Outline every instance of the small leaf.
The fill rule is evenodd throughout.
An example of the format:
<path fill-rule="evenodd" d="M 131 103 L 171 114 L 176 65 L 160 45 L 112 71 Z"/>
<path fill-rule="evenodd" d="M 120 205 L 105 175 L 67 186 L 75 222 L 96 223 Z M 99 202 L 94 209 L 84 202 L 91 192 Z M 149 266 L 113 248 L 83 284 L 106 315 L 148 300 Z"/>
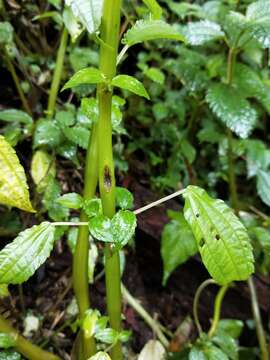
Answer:
<path fill-rule="evenodd" d="M 3 248 L 0 252 L 0 284 L 21 284 L 30 278 L 34 273 L 46 260 L 48 258 L 53 247 L 54 239 L 54 233 L 55 227 L 50 223 L 44 222 L 39 225 L 36 225 L 20 233 L 17 238 Z"/>
<path fill-rule="evenodd" d="M 103 215 L 99 215 L 90 219 L 89 223 L 89 227 L 91 235 L 96 239 L 101 241 L 114 243 L 114 238 L 113 236 L 111 220 L 107 217 Z"/>
<path fill-rule="evenodd" d="M 57 203 L 65 207 L 72 209 L 79 209 L 82 207 L 83 203 L 83 199 L 79 194 L 75 193 L 68 193 L 61 196 L 61 197 L 57 199 Z"/>
<path fill-rule="evenodd" d="M 112 219 L 107 218 L 103 214 L 90 219 L 89 226 L 91 235 L 98 240 L 106 242 L 114 243 L 122 247 L 128 243 L 131 238 L 134 234 L 136 226 L 136 217 L 134 213 L 130 211 L 126 210 L 121 210 L 116 213 Z"/>
<path fill-rule="evenodd" d="M 119 210 L 114 216 L 112 220 L 112 224 L 113 236 L 115 243 L 121 244 L 121 248 L 122 247 L 128 243 L 134 234 L 135 233 L 136 223 L 136 217 L 134 213 L 130 211 L 126 210 Z"/>
<path fill-rule="evenodd" d="M 105 77 L 99 69 L 93 67 L 89 67 L 84 69 L 80 70 L 74 74 L 71 78 L 64 86 L 61 91 L 78 86 L 84 84 L 96 84 L 100 83 L 105 82 L 106 78 Z"/>
<path fill-rule="evenodd" d="M 5 349 L 7 349 L 15 346 L 16 342 L 15 338 L 12 334 L 4 333 L 0 333 L 0 348 Z"/>
<path fill-rule="evenodd" d="M 146 344 L 142 350 L 139 355 L 138 360 L 162 360 L 165 358 L 166 352 L 162 344 L 157 340 L 149 340 Z"/>
<path fill-rule="evenodd" d="M 189 257 L 193 256 L 198 250 L 197 244 L 190 227 L 181 213 L 173 212 L 174 215 L 172 220 L 167 224 L 165 226 L 162 233 L 161 244 L 161 254 L 163 262 L 163 279 L 162 283 L 165 285 L 171 273 L 180 265 L 187 261 Z"/>
<path fill-rule="evenodd" d="M 62 16 L 64 24 L 67 29 L 69 34 L 70 34 L 72 41 L 73 42 L 77 41 L 76 40 L 82 32 L 83 30 L 83 28 L 76 17 L 75 17 L 73 13 L 69 7 L 66 7 L 63 12 L 63 16 Z"/>
<path fill-rule="evenodd" d="M 122 209 L 129 209 L 133 207 L 134 199 L 132 193 L 125 188 L 121 187 L 116 187 L 116 202 L 118 206 Z"/>
<path fill-rule="evenodd" d="M 44 119 L 41 119 L 37 121 L 35 128 L 34 139 L 33 143 L 34 147 L 35 148 L 46 145 L 50 147 L 50 148 L 54 148 L 58 146 L 60 144 L 61 140 L 61 134 L 60 130 L 56 124 L 53 121 Z"/>
<path fill-rule="evenodd" d="M 0 166 L 1 170 L 0 177 L 0 203 L 27 211 L 31 212 L 35 212 L 31 204 L 29 197 L 28 187 L 24 170 L 20 163 L 18 158 L 14 150 L 5 139 L 4 137 L 0 135 Z"/>
<path fill-rule="evenodd" d="M 128 75 L 118 75 L 112 79 L 111 85 L 118 87 L 122 89 L 129 90 L 137 95 L 147 98 L 145 99 L 150 99 L 150 98 L 142 83 L 140 81 L 133 77 Z"/>
<path fill-rule="evenodd" d="M 99 352 L 95 354 L 96 355 L 90 357 L 89 360 L 111 360 L 110 356 L 107 353 L 100 351 Z"/>
<path fill-rule="evenodd" d="M 203 262 L 213 279 L 222 285 L 235 281 L 246 280 L 254 271 L 254 260 L 250 240 L 247 231 L 240 221 L 229 207 L 221 200 L 212 199 L 203 189 L 195 186 L 188 186 L 183 195 L 185 199 L 184 215 L 191 228 L 197 243 Z"/>
<path fill-rule="evenodd" d="M 206 98 L 206 100 L 215 114 L 222 122 L 239 136 L 242 138 L 248 137 L 254 128 L 257 119 L 257 115 L 256 110 L 251 107 L 248 101 L 244 98 L 240 92 L 232 87 L 228 86 L 224 84 L 213 84 L 209 89 Z"/>
<path fill-rule="evenodd" d="M 46 188 L 48 185 L 50 177 L 55 177 L 56 172 L 55 161 L 53 157 L 49 154 L 43 150 L 39 150 L 34 153 L 31 163 L 31 175 L 35 184 L 37 187 L 37 191 L 39 192 L 43 192 Z"/>
<path fill-rule="evenodd" d="M 97 216 L 102 215 L 102 204 L 101 199 L 95 198 L 93 199 L 89 199 L 84 201 L 83 208 L 85 212 L 89 218 Z"/>
<path fill-rule="evenodd" d="M 207 360 L 229 360 L 229 357 L 221 350 L 217 347 L 211 344 L 204 352 L 206 356 Z"/>
<path fill-rule="evenodd" d="M 20 354 L 14 351 L 10 350 L 5 350 L 7 351 L 0 351 L 0 360 L 21 360 L 22 358 Z"/>
<path fill-rule="evenodd" d="M 225 36 L 225 34 L 221 29 L 220 25 L 214 22 L 206 20 L 198 22 L 189 22 L 184 31 L 184 35 L 187 40 L 187 42 L 191 44 L 192 45 L 202 45 L 210 41 L 215 40 L 221 38 Z"/>
<path fill-rule="evenodd" d="M 245 146 L 247 151 L 246 158 L 247 163 L 248 177 L 252 177 L 257 175 L 259 169 L 260 170 L 267 170 L 267 169 L 270 164 L 270 151 L 262 141 L 258 140 L 246 140 L 245 142 Z"/>
<path fill-rule="evenodd" d="M 151 68 L 147 68 L 144 72 L 145 75 L 153 81 L 160 84 L 164 84 L 165 78 L 165 76 L 163 72 L 159 69 L 155 67 L 149 67 Z"/>
<path fill-rule="evenodd" d="M 270 173 L 262 170 L 259 170 L 257 173 L 257 191 L 261 199 L 266 205 L 270 206 Z"/>
<path fill-rule="evenodd" d="M 188 360 L 207 360 L 207 359 L 203 351 L 194 346 L 191 350 L 189 354 Z"/>
<path fill-rule="evenodd" d="M 118 337 L 119 333 L 115 330 L 111 328 L 106 328 L 103 330 L 101 330 L 95 333 L 95 338 L 100 341 L 107 344 L 111 344 L 115 343 L 118 339 Z"/>
<path fill-rule="evenodd" d="M 28 125 L 33 123 L 33 120 L 27 113 L 20 110 L 14 109 L 7 109 L 9 110 L 4 110 L 0 111 L 0 120 L 8 122 L 19 122 Z"/>
<path fill-rule="evenodd" d="M 124 36 L 122 43 L 128 45 L 129 47 L 138 43 L 151 40 L 162 39 L 169 39 L 181 41 L 185 40 L 184 36 L 178 32 L 175 28 L 165 22 L 161 20 L 138 20 L 132 28 L 128 30 Z"/>
<path fill-rule="evenodd" d="M 103 4 L 103 0 L 65 0 L 66 5 L 70 6 L 75 18 L 77 18 L 87 30 L 89 34 L 92 34 L 98 30 L 100 24 L 102 13 Z"/>
<path fill-rule="evenodd" d="M 226 333 L 222 331 L 217 331 L 215 335 L 212 339 L 213 343 L 217 345 L 228 357 L 230 359 L 234 360 L 238 360 L 238 348 L 236 340 Z"/>
<path fill-rule="evenodd" d="M 77 125 L 73 127 L 67 127 L 63 129 L 63 132 L 67 139 L 71 141 L 73 143 L 77 145 L 78 145 L 84 149 L 87 149 L 90 136 L 90 131 L 86 128 L 82 126 Z"/>
<path fill-rule="evenodd" d="M 84 333 L 84 337 L 87 339 L 91 338 L 94 335 L 95 331 L 96 323 L 98 319 L 99 315 L 99 311 L 90 309 L 91 310 L 87 310 L 83 320 L 82 327 Z"/>

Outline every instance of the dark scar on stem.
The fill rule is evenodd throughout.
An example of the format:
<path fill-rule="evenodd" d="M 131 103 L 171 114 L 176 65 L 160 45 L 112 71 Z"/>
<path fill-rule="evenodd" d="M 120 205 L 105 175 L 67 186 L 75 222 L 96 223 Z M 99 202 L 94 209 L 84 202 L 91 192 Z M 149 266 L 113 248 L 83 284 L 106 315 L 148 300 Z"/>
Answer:
<path fill-rule="evenodd" d="M 112 184 L 111 175 L 109 167 L 106 165 L 104 168 L 104 185 L 105 189 L 107 192 L 110 191 Z"/>

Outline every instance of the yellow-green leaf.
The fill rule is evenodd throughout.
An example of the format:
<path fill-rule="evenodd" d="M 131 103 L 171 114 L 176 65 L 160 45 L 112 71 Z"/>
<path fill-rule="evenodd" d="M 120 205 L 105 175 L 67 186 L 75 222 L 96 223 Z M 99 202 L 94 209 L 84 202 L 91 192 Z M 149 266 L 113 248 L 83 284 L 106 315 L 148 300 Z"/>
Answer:
<path fill-rule="evenodd" d="M 0 199 L 0 203 L 13 207 L 16 207 L 23 210 L 31 212 L 35 212 L 32 206 L 30 201 L 28 187 L 24 170 L 20 163 L 15 151 L 5 139 L 4 136 L 0 136 Z"/>
<path fill-rule="evenodd" d="M 56 171 L 54 158 L 49 154 L 43 150 L 39 150 L 34 153 L 31 164 L 31 175 L 35 184 L 36 185 L 39 192 L 43 192 L 46 188 L 50 179 L 50 176 L 55 177 Z"/>
<path fill-rule="evenodd" d="M 230 208 L 221 200 L 211 198 L 203 189 L 195 186 L 188 186 L 183 194 L 185 201 L 184 215 L 191 228 L 196 239 L 203 262 L 213 279 L 222 285 L 235 281 L 246 280 L 254 271 L 254 261 L 251 243 L 246 229 Z"/>

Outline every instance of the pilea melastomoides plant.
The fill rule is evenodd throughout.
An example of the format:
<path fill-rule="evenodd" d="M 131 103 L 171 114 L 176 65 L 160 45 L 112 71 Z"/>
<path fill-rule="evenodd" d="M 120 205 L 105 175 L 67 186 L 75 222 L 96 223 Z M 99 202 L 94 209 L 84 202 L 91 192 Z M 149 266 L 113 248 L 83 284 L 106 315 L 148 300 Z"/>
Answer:
<path fill-rule="evenodd" d="M 124 58 L 130 47 L 141 42 L 164 38 L 179 41 L 192 41 L 196 28 L 191 25 L 183 33 L 161 20 L 162 10 L 155 1 L 144 0 L 150 11 L 149 19 L 137 21 L 122 37 L 123 48 L 118 55 L 121 0 L 87 1 L 70 0 L 67 4 L 75 16 L 99 45 L 99 68 L 92 67 L 80 70 L 65 84 L 63 90 L 86 84 L 97 84 L 97 118 L 92 125 L 86 159 L 83 196 L 75 193 L 66 194 L 58 199 L 58 203 L 67 208 L 81 210 L 80 222 L 44 222 L 20 233 L 17 238 L 0 252 L 0 282 L 4 288 L 9 284 L 20 284 L 27 280 L 48 257 L 53 247 L 57 227 L 74 226 L 79 227 L 78 238 L 74 252 L 73 271 L 73 286 L 79 308 L 78 335 L 74 347 L 75 356 L 79 359 L 87 359 L 110 358 L 104 353 L 97 353 L 96 340 L 109 345 L 110 355 L 113 360 L 121 360 L 123 355 L 120 343 L 128 340 L 129 333 L 121 329 L 121 277 L 119 252 L 130 240 L 134 234 L 136 225 L 136 214 L 148 209 L 151 205 L 136 211 L 127 210 L 132 207 L 132 195 L 126 190 L 115 186 L 114 166 L 112 147 L 112 105 L 114 88 L 119 88 L 149 99 L 149 95 L 140 81 L 128 75 L 121 74 L 117 75 L 117 66 Z M 230 282 L 248 279 L 254 270 L 252 249 L 247 231 L 232 210 L 222 201 L 211 198 L 203 189 L 196 186 L 189 186 L 172 196 L 183 195 L 185 201 L 184 216 L 178 215 L 192 245 L 192 254 L 198 249 L 205 265 L 215 282 L 222 285 L 217 301 L 219 305 Z M 1 184 L 0 202 L 4 204 L 17 207 L 25 211 L 34 212 L 29 197 L 25 174 L 12 148 L 2 136 L 0 140 Z M 88 279 L 89 233 L 95 240 L 104 242 L 106 285 L 106 297 L 108 317 L 101 316 L 97 310 L 91 309 L 88 288 Z M 46 352 L 24 340 L 1 316 L 0 321 L 0 331 L 7 334 L 6 339 L 13 347 L 30 359 L 58 359 L 58 356 Z M 198 30 L 199 36 L 206 35 L 205 27 L 211 31 L 206 40 L 225 35 L 217 25 L 202 23 L 203 29 Z M 48 107 L 48 117 L 52 117 L 59 80 L 59 74 L 55 74 L 54 91 Z M 235 52 L 230 49 L 228 65 L 228 78 L 226 86 L 230 86 L 233 60 Z M 60 74 L 67 34 L 64 30 L 59 53 Z M 248 19 L 257 30 L 251 31 L 249 36 L 256 36 L 262 22 L 257 19 Z M 85 110 L 93 107 L 91 100 L 83 99 Z M 213 105 L 213 110 L 223 119 L 220 113 L 225 110 Z M 210 336 L 216 331 L 217 321 L 214 321 L 215 328 L 210 328 Z M 208 98 L 210 105 L 213 101 L 210 88 Z M 100 198 L 95 198 L 98 184 Z M 235 192 L 231 186 L 233 202 L 235 200 Z M 234 179 L 230 173 L 230 182 L 233 186 Z M 165 276 L 165 282 L 173 266 Z M 231 48 L 238 48 L 234 43 Z M 263 2 L 259 0 L 259 8 Z M 116 211 L 116 206 L 121 209 Z"/>

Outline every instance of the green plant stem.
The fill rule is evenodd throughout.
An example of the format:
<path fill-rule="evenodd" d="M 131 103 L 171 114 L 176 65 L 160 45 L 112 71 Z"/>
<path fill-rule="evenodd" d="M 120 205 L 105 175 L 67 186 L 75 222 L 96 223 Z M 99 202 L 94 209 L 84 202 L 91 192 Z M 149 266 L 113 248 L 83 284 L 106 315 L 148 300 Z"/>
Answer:
<path fill-rule="evenodd" d="M 261 354 L 261 360 L 269 360 L 269 355 L 268 351 L 267 344 L 263 327 L 259 308 L 256 291 L 252 277 L 251 276 L 248 280 L 248 284 L 251 296 L 251 298 L 252 310 L 255 323 L 257 336 L 259 344 L 259 346 Z"/>
<path fill-rule="evenodd" d="M 216 284 L 215 280 L 211 279 L 207 279 L 199 286 L 195 294 L 193 304 L 193 315 L 196 327 L 200 335 L 203 331 L 202 328 L 200 324 L 198 312 L 198 308 L 200 297 L 202 292 L 207 286 L 212 284 Z"/>
<path fill-rule="evenodd" d="M 169 342 L 163 333 L 159 323 L 154 319 L 151 316 L 140 304 L 129 292 L 122 282 L 121 287 L 122 293 L 124 298 L 128 303 L 144 320 L 151 328 L 165 348 L 168 348 L 169 344 Z"/>
<path fill-rule="evenodd" d="M 239 202 L 237 190 L 237 185 L 235 173 L 235 166 L 233 150 L 233 135 L 231 130 L 227 128 L 228 153 L 227 151 L 228 161 L 228 170 L 229 186 L 230 198 L 232 206 L 235 210 L 238 215 L 239 209 Z M 236 48 L 233 47 L 229 49 L 227 64 L 227 81 L 226 81 L 228 85 L 231 85 L 233 77 L 234 63 L 235 65 L 236 57 Z"/>
<path fill-rule="evenodd" d="M 221 308 L 222 302 L 226 292 L 228 289 L 230 285 L 231 284 L 227 284 L 227 285 L 222 286 L 219 290 L 217 295 L 215 299 L 214 310 L 214 314 L 212 323 L 210 329 L 208 333 L 208 336 L 211 337 L 215 334 L 220 318 Z"/>
<path fill-rule="evenodd" d="M 7 67 L 12 77 L 19 96 L 24 110 L 31 116 L 32 116 L 32 112 L 29 105 L 27 100 L 22 89 L 21 84 L 20 86 L 20 81 L 18 77 L 14 66 L 9 56 L 9 55 L 5 48 L 4 51 L 5 59 L 7 66 Z"/>
<path fill-rule="evenodd" d="M 98 86 L 97 93 L 99 110 L 98 133 L 99 175 L 99 187 L 103 208 L 104 214 L 109 217 L 113 217 L 115 210 L 115 181 L 113 157 L 112 144 L 112 129 L 111 118 L 112 92 L 105 83 Z M 105 0 L 103 7 L 103 14 L 101 22 L 101 27 L 100 68 L 101 72 L 110 80 L 115 76 L 119 37 L 121 0 Z M 112 248 L 110 244 L 106 244 L 105 251 L 106 296 L 108 314 L 111 327 L 117 331 L 121 331 L 121 289 L 120 284 L 121 278 L 119 252 Z M 117 342 L 111 351 L 112 360 L 121 360 L 123 357 L 120 342 Z"/>
<path fill-rule="evenodd" d="M 73 262 L 73 286 L 79 309 L 80 318 L 83 318 L 86 310 L 90 308 L 90 304 L 88 282 L 88 263 L 89 241 L 89 230 L 87 226 L 80 226 L 78 236 Z M 90 199 L 94 197 L 96 190 L 98 178 L 97 166 L 98 166 L 97 126 L 94 124 L 90 138 L 87 152 L 84 179 L 84 188 L 83 195 L 84 199 Z M 95 353 L 96 349 L 94 338 L 87 339 L 81 334 L 84 355 L 86 359 Z M 80 222 L 87 222 L 88 218 L 84 211 L 82 211 L 80 217 Z"/>
<path fill-rule="evenodd" d="M 54 115 L 55 107 L 61 79 L 63 67 L 65 54 L 67 45 L 68 37 L 68 32 L 65 26 L 62 31 L 60 43 L 60 45 L 57 52 L 56 63 L 50 90 L 49 95 L 47 110 L 47 117 L 50 118 Z"/>
<path fill-rule="evenodd" d="M 31 343 L 23 337 L 20 335 L 18 333 L 1 314 L 0 317 L 0 332 L 7 333 L 13 336 L 15 340 L 15 350 L 17 351 L 30 360 L 61 360 L 58 356 L 51 353 L 43 350 L 39 347 Z"/>

